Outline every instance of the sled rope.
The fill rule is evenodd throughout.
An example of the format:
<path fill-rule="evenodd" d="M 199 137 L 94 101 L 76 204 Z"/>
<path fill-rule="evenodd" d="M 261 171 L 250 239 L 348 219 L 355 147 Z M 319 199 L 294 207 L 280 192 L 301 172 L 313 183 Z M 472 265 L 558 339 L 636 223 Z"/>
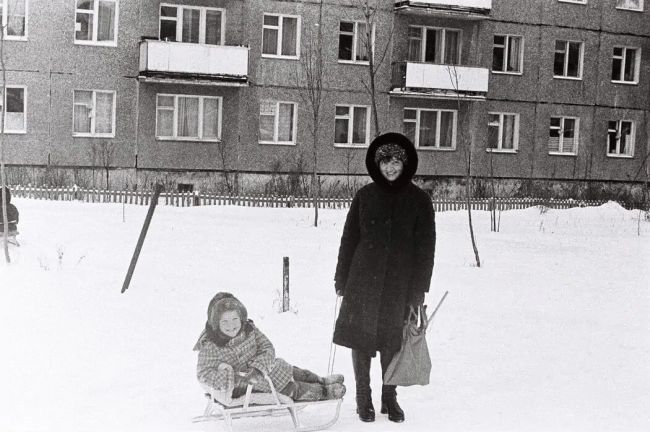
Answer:
<path fill-rule="evenodd" d="M 327 375 L 331 375 L 333 372 L 335 360 L 336 352 L 336 346 L 337 345 L 333 344 L 333 338 L 330 344 L 330 349 L 328 363 Z M 335 304 L 333 321 L 332 330 L 332 336 L 334 333 L 338 309 L 341 297 L 337 295 L 336 298 Z"/>

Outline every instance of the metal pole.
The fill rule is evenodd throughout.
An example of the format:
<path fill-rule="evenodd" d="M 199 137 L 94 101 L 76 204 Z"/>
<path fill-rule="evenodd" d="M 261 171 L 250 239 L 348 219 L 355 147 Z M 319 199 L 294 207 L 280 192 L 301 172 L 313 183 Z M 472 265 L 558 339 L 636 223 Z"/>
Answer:
<path fill-rule="evenodd" d="M 145 238 L 160 194 L 162 190 L 162 184 L 155 184 L 154 190 L 146 218 L 137 243 L 127 274 L 122 287 L 121 293 L 124 293 L 128 289 L 131 279 L 133 273 Z"/>

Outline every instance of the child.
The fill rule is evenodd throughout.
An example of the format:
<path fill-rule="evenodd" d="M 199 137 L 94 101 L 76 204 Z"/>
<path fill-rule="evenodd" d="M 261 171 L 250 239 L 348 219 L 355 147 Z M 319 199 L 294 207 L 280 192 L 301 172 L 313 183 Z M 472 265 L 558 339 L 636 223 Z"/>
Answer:
<path fill-rule="evenodd" d="M 244 305 L 230 293 L 220 292 L 211 300 L 208 309 L 208 317 L 205 328 L 194 348 L 198 353 L 197 377 L 199 382 L 224 394 L 226 399 L 236 398 L 245 394 L 248 384 L 253 384 L 253 392 L 270 392 L 270 387 L 264 375 L 268 375 L 277 391 L 297 401 L 312 401 L 342 398 L 345 393 L 342 375 L 337 374 L 326 377 L 321 377 L 309 371 L 292 366 L 282 359 L 275 357 L 274 347 L 264 334 L 247 317 L 247 311 Z"/>

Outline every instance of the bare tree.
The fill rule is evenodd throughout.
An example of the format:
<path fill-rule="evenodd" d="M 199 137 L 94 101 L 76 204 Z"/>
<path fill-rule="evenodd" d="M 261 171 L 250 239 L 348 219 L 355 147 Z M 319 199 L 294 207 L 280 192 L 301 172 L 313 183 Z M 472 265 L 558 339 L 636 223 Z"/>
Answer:
<path fill-rule="evenodd" d="M 93 142 L 93 143 L 90 149 L 90 155 L 92 159 L 93 171 L 93 185 L 95 184 L 94 171 L 95 167 L 99 166 L 104 170 L 106 186 L 106 189 L 110 189 L 110 168 L 113 164 L 115 151 L 115 147 L 113 142 L 107 140 L 103 140 L 99 143 Z"/>
<path fill-rule="evenodd" d="M 230 164 L 228 150 L 226 141 L 222 140 L 218 145 L 219 156 L 221 160 L 224 178 L 228 194 L 232 196 L 236 194 L 238 189 L 238 170 L 235 168 L 233 171 Z"/>
<path fill-rule="evenodd" d="M 6 30 L 6 26 L 0 26 L 0 62 L 2 86 L 0 106 L 0 181 L 2 211 L 3 233 L 3 242 L 5 258 L 7 264 L 11 262 L 8 245 L 8 233 L 9 227 L 7 211 L 7 206 L 3 204 L 8 201 L 5 189 L 6 183 L 5 158 L 4 147 L 5 114 L 6 110 L 6 94 L 7 90 L 6 79 L 6 70 L 4 54 L 4 34 Z"/>
<path fill-rule="evenodd" d="M 469 134 L 469 139 L 466 146 L 466 174 L 465 179 L 466 183 L 465 188 L 466 201 L 468 216 L 468 222 L 471 241 L 475 258 L 476 266 L 480 268 L 480 259 L 473 228 L 471 206 L 472 184 L 472 151 L 475 140 L 475 132 L 468 115 L 464 115 L 460 118 L 461 108 L 461 99 L 459 82 L 460 78 L 457 67 L 453 65 L 448 65 L 447 70 L 456 95 L 457 112 L 461 121 L 458 122 L 460 127 L 467 122 Z"/>
<path fill-rule="evenodd" d="M 323 38 L 322 29 L 323 0 L 318 2 L 318 21 L 314 24 L 315 30 L 311 29 L 304 40 L 305 48 L 302 52 L 299 69 L 296 73 L 296 83 L 299 89 L 300 97 L 310 111 L 309 126 L 312 140 L 311 153 L 312 159 L 311 188 L 312 203 L 314 208 L 314 226 L 318 226 L 318 200 L 320 196 L 320 182 L 318 176 L 318 146 L 320 126 L 322 118 L 322 107 L 326 97 L 324 86 L 323 47 L 322 42 Z"/>
<path fill-rule="evenodd" d="M 363 15 L 364 29 L 363 33 L 360 32 L 361 41 L 360 46 L 364 47 L 364 53 L 368 63 L 367 67 L 368 77 L 367 81 L 362 78 L 361 82 L 370 97 L 371 105 L 371 112 L 375 129 L 375 136 L 380 135 L 381 131 L 377 106 L 378 93 L 377 84 L 377 77 L 388 56 L 392 41 L 394 20 L 390 20 L 390 29 L 387 41 L 382 47 L 377 47 L 375 41 L 375 30 L 379 20 L 380 12 L 387 10 L 382 5 L 381 0 L 356 0 L 357 8 L 361 10 Z M 388 11 L 392 14 L 392 9 Z"/>

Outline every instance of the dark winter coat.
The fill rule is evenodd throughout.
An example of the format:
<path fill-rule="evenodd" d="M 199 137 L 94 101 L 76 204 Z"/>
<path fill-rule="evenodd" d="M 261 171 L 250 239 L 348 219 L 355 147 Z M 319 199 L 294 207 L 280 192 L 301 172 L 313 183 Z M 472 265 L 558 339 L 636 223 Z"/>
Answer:
<path fill-rule="evenodd" d="M 8 224 L 8 232 L 17 231 L 17 224 L 19 221 L 19 213 L 17 209 L 11 202 L 11 194 L 9 189 L 5 187 L 6 199 L 7 200 L 3 201 L 0 194 L 0 234 L 4 230 L 4 226 L 2 213 L 3 207 L 6 207 Z M 1 189 L 0 192 L 1 195 Z"/>
<path fill-rule="evenodd" d="M 334 333 L 334 343 L 354 349 L 372 353 L 379 350 L 397 351 L 400 346 L 403 325 L 409 302 L 429 291 L 434 260 L 435 238 L 435 216 L 429 195 L 411 182 L 417 168 L 417 153 L 412 143 L 401 134 L 386 134 L 375 139 L 368 149 L 366 165 L 373 182 L 360 189 L 354 198 L 346 220 L 341 240 L 335 277 L 336 291 L 342 291 L 343 298 Z M 375 160 L 375 153 L 378 147 L 387 142 L 397 142 L 405 149 L 408 159 L 401 176 L 391 183 L 383 177 Z"/>

